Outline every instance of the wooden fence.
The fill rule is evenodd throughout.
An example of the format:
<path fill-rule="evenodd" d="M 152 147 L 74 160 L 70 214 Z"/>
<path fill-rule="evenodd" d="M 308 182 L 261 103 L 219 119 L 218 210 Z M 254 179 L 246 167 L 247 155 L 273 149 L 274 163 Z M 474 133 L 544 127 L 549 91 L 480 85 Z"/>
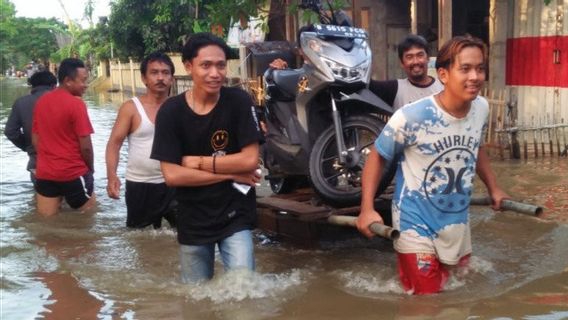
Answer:
<path fill-rule="evenodd" d="M 556 155 L 565 157 L 568 156 L 568 123 L 563 119 L 552 119 L 543 117 L 538 119 L 533 118 L 531 126 L 519 126 L 516 124 L 517 114 L 517 106 L 506 103 L 504 91 L 492 91 L 485 90 L 482 94 L 488 100 L 490 108 L 490 116 L 488 132 L 485 141 L 491 154 L 497 153 L 501 159 L 506 159 L 506 153 L 509 159 L 523 159 L 543 157 L 547 155 L 552 156 Z"/>

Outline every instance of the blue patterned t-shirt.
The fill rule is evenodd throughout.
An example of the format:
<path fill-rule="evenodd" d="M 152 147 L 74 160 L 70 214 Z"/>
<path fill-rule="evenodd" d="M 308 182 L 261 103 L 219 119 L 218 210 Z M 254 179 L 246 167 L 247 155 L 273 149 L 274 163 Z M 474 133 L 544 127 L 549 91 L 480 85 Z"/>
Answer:
<path fill-rule="evenodd" d="M 473 101 L 469 113 L 463 118 L 456 118 L 446 112 L 438 106 L 434 98 L 431 96 L 407 105 L 396 112 L 389 121 L 375 143 L 376 150 L 386 159 L 397 161 L 396 184 L 393 200 L 393 224 L 402 234 L 394 243 L 396 251 L 403 253 L 435 253 L 442 263 L 456 264 L 461 257 L 471 253 L 471 240 L 468 215 L 470 198 L 472 193 L 478 152 L 486 131 L 489 108 L 486 100 L 479 96 Z"/>

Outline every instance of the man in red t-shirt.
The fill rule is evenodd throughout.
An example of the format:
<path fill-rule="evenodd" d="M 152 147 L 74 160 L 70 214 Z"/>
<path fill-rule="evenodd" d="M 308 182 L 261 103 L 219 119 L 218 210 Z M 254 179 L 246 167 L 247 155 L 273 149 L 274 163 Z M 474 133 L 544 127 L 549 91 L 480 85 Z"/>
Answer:
<path fill-rule="evenodd" d="M 34 110 L 32 132 L 32 142 L 37 151 L 36 185 L 38 213 L 45 216 L 57 214 L 63 197 L 70 207 L 83 211 L 92 207 L 96 201 L 93 192 L 93 150 L 90 136 L 94 131 L 89 119 L 85 103 L 80 98 L 86 90 L 88 73 L 83 62 L 79 59 L 69 58 L 63 60 L 60 65 L 58 75 L 59 87 L 51 92 L 44 95 L 39 99 Z"/>

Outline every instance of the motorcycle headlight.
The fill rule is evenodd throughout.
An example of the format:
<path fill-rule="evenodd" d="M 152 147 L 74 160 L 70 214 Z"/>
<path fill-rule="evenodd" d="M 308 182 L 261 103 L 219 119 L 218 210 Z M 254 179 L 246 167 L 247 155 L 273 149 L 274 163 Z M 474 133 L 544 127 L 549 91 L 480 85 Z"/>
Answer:
<path fill-rule="evenodd" d="M 342 81 L 347 82 L 366 81 L 369 70 L 369 63 L 362 63 L 356 66 L 352 67 L 346 66 L 331 60 L 321 57 L 321 58 L 331 70 L 335 78 Z"/>
<path fill-rule="evenodd" d="M 327 44 L 316 37 L 314 33 L 308 32 L 301 34 L 301 47 L 304 53 L 306 59 L 310 61 L 322 74 L 325 78 L 326 81 L 332 82 L 334 81 L 334 77 L 331 71 L 323 61 L 322 62 L 321 56 L 324 55 L 325 48 Z"/>

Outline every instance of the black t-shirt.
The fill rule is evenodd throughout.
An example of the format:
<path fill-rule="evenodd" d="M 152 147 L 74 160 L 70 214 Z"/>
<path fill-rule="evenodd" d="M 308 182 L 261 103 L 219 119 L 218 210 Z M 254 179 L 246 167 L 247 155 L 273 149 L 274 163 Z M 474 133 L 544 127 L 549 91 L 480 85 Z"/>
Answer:
<path fill-rule="evenodd" d="M 259 143 L 262 139 L 254 111 L 253 103 L 249 95 L 240 89 L 222 87 L 218 103 L 207 115 L 197 115 L 187 104 L 184 93 L 170 98 L 164 103 L 157 114 L 155 132 L 151 158 L 180 165 L 183 156 L 211 156 L 215 154 L 219 157 L 225 154 L 239 153 L 242 148 L 253 143 Z M 205 186 L 185 187 L 176 187 L 176 197 L 179 203 L 179 213 L 177 226 L 179 243 L 187 245 L 196 245 L 214 242 L 241 230 L 252 229 L 256 226 L 256 196 L 253 187 L 246 196 L 233 188 L 231 180 Z"/>
<path fill-rule="evenodd" d="M 379 97 L 389 105 L 392 106 L 396 97 L 398 89 L 398 80 L 389 80 L 381 81 L 371 80 L 369 86 L 369 90 Z"/>

